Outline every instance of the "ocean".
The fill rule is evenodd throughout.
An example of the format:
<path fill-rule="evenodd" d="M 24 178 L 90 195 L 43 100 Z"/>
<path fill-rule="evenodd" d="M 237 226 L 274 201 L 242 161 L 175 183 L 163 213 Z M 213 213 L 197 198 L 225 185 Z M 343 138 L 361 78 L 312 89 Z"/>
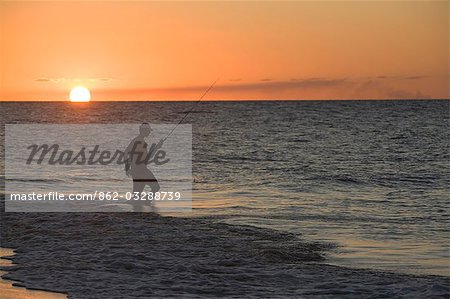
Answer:
<path fill-rule="evenodd" d="M 193 124 L 193 212 L 179 216 L 210 217 L 217 221 L 237 225 L 248 225 L 301 234 L 304 239 L 333 243 L 336 247 L 327 258 L 327 263 L 341 266 L 392 271 L 397 273 L 428 274 L 450 276 L 448 265 L 449 189 L 449 116 L 450 100 L 409 101 L 386 100 L 382 101 L 264 101 L 200 102 L 183 122 Z M 99 123 L 114 124 L 128 123 L 174 124 L 181 120 L 196 102 L 93 102 L 86 104 L 76 104 L 65 102 L 1 102 L 0 107 L 2 114 L 2 142 L 4 138 L 4 124 L 32 123 L 81 124 Z M 92 184 L 89 179 L 80 177 L 84 184 Z"/>

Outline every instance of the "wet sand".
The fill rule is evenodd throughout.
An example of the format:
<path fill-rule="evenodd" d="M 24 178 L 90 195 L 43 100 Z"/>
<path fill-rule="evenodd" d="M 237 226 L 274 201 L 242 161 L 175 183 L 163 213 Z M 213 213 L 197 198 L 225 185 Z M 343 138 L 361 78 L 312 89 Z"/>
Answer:
<path fill-rule="evenodd" d="M 8 280 L 1 278 L 4 275 L 8 273 L 5 271 L 0 271 L 0 289 L 1 298 L 4 299 L 62 299 L 67 298 L 66 294 L 45 291 L 33 290 L 29 290 L 23 287 L 17 286 L 18 282 Z M 9 259 L 5 259 L 5 257 L 10 257 L 14 255 L 14 250 L 7 248 L 0 248 L 0 267 L 5 268 L 12 266 L 13 264 Z"/>
<path fill-rule="evenodd" d="M 333 245 L 306 241 L 299 235 L 239 225 L 228 225 L 209 218 L 182 218 L 162 217 L 145 213 L 7 213 L 2 216 L 2 245 L 17 249 L 13 260 L 16 264 L 10 268 L 7 278 L 19 280 L 27 287 L 68 293 L 69 298 L 108 298 L 173 297 L 194 298 L 203 297 L 239 297 L 262 298 L 272 297 L 339 298 L 448 298 L 450 278 L 438 276 L 417 276 L 339 267 L 326 264 L 328 251 L 333 249 Z"/>

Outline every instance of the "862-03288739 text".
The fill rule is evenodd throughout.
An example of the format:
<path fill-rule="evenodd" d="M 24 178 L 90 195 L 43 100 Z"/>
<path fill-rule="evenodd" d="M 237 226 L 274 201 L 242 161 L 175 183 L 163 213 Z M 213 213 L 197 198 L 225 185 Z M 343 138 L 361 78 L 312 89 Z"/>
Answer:
<path fill-rule="evenodd" d="M 169 201 L 182 199 L 182 193 L 180 192 L 167 191 L 149 192 L 125 192 L 127 193 L 112 192 L 96 191 L 92 193 L 69 193 L 69 194 L 58 192 L 36 193 L 37 192 L 25 193 L 10 193 L 10 201 L 63 201 L 68 200 L 72 201 L 77 200 L 92 200 L 109 201 L 122 200 L 133 201 L 137 200 L 150 201 L 162 201 L 166 200 Z"/>

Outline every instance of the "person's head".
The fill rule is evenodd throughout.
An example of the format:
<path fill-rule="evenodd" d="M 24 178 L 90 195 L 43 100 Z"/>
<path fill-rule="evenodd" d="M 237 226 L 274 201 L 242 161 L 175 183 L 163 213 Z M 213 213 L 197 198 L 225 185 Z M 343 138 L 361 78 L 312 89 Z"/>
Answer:
<path fill-rule="evenodd" d="M 139 128 L 140 135 L 145 136 L 145 137 L 149 136 L 152 130 L 149 124 L 147 123 L 142 123 L 140 127 Z"/>

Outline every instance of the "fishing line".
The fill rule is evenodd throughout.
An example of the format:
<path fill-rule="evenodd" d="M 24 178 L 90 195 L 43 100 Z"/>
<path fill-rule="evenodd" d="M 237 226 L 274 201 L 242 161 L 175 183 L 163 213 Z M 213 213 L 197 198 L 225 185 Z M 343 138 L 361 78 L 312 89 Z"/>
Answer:
<path fill-rule="evenodd" d="M 202 95 L 186 114 L 184 116 L 170 132 L 163 140 L 163 143 L 174 131 L 186 118 L 200 102 L 208 93 L 215 85 L 219 80 L 220 77 L 219 77 L 208 87 Z"/>

